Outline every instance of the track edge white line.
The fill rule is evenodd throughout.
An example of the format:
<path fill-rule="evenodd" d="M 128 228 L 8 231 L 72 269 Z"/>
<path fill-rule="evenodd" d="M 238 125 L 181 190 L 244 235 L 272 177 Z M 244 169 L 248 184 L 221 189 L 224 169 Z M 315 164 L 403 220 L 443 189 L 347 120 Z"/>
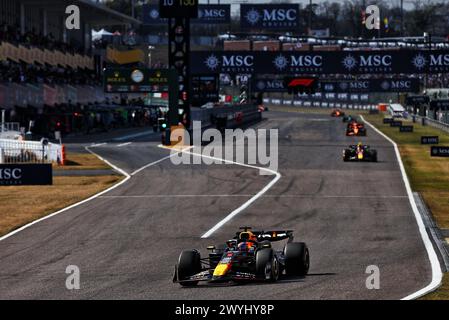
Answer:
<path fill-rule="evenodd" d="M 102 191 L 93 195 L 88 198 L 75 203 L 57 211 L 50 214 L 28 223 L 0 237 L 0 242 L 38 223 L 51 218 L 59 214 L 81 205 L 101 196 L 102 195 L 118 187 L 129 180 L 131 177 L 130 175 L 120 168 L 114 165 L 108 161 L 91 150 L 87 147 L 85 147 L 86 151 L 94 155 L 120 173 L 125 177 L 125 179 Z"/>
<path fill-rule="evenodd" d="M 405 170 L 397 144 L 390 138 L 374 126 L 361 115 L 360 114 L 361 119 L 379 134 L 393 145 L 402 176 L 404 182 L 411 207 L 415 217 L 422 240 L 426 249 L 431 266 L 432 274 L 432 280 L 427 286 L 401 299 L 402 300 L 411 300 L 419 298 L 429 293 L 434 291 L 441 286 L 442 279 L 443 275 L 438 257 L 428 234 L 424 223 L 415 201 L 408 177 Z"/>

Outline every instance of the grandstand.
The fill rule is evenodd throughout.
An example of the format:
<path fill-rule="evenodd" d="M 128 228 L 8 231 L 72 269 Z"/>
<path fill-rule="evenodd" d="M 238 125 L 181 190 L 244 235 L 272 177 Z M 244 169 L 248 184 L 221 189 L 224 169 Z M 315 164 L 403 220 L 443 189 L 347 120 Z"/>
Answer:
<path fill-rule="evenodd" d="M 22 126 L 27 127 L 31 119 L 35 125 L 34 132 L 47 135 L 57 130 L 67 134 L 79 130 L 90 130 L 97 126 L 103 128 L 111 123 L 116 111 L 108 101 L 109 111 L 105 111 L 106 99 L 102 87 L 101 71 L 107 58 L 106 50 L 95 49 L 92 45 L 92 29 L 99 29 L 103 27 L 112 27 L 124 33 L 141 24 L 138 20 L 110 9 L 96 1 L 80 0 L 67 1 L 63 0 L 0 0 L 0 109 L 6 109 L 6 121 L 17 122 Z M 66 15 L 65 10 L 68 5 L 77 5 L 81 12 L 80 30 L 69 30 L 65 28 Z"/>

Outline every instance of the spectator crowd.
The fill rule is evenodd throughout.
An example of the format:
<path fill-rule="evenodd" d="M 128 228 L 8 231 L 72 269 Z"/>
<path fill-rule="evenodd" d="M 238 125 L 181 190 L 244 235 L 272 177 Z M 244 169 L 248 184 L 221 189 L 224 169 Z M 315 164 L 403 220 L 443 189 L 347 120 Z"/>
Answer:
<path fill-rule="evenodd" d="M 64 67 L 38 63 L 30 64 L 22 61 L 18 62 L 10 60 L 0 61 L 0 83 L 20 83 L 37 84 L 60 85 L 70 84 L 71 85 L 85 85 L 100 86 L 102 83 L 100 78 L 96 76 L 95 71 L 75 69 Z M 16 45 L 34 46 L 51 50 L 58 50 L 62 52 L 77 53 L 85 54 L 82 49 L 68 44 L 61 41 L 57 41 L 51 32 L 45 36 L 41 33 L 37 33 L 34 28 L 22 34 L 18 26 L 13 26 L 2 23 L 0 25 L 0 41 L 6 41 Z"/>
<path fill-rule="evenodd" d="M 19 26 L 14 26 L 8 25 L 4 23 L 0 23 L 0 41 L 7 41 L 12 43 L 16 45 L 20 44 L 24 45 L 40 47 L 45 48 L 51 50 L 59 50 L 65 52 L 84 54 L 84 49 L 80 46 L 76 46 L 57 40 L 51 32 L 44 36 L 42 33 L 37 33 L 35 29 L 33 28 L 29 30 L 22 34 Z"/>

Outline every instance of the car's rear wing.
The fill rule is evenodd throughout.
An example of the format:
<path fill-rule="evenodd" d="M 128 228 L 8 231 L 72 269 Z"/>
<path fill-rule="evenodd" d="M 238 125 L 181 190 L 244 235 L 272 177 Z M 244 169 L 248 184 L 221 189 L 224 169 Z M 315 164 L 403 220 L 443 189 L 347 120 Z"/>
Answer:
<path fill-rule="evenodd" d="M 273 242 L 275 241 L 279 241 L 287 239 L 289 239 L 289 242 L 293 240 L 293 231 L 291 230 L 283 230 L 279 231 L 265 231 L 258 233 L 254 232 L 257 237 L 259 241 L 266 240 Z"/>

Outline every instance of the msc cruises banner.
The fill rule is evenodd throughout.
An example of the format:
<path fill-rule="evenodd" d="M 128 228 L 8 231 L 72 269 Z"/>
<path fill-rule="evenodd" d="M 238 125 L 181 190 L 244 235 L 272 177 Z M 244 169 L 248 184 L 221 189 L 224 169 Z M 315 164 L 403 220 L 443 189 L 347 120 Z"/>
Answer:
<path fill-rule="evenodd" d="M 204 74 L 217 73 L 277 74 L 401 74 L 421 74 L 429 72 L 436 73 L 449 73 L 449 50 L 443 51 L 400 50 L 396 51 L 338 51 L 334 52 L 322 51 L 299 52 L 247 51 L 194 51 L 191 57 L 191 67 L 192 73 Z"/>
<path fill-rule="evenodd" d="M 319 86 L 319 90 L 322 92 L 347 92 L 351 93 L 376 92 L 419 92 L 420 88 L 420 81 L 416 78 L 404 78 L 388 79 L 384 78 L 382 79 L 366 79 L 360 80 L 338 81 L 320 81 Z"/>
<path fill-rule="evenodd" d="M 260 28 L 269 29 L 289 29 L 299 27 L 299 4 L 240 4 L 240 24 L 241 28 L 250 29 L 256 29 Z"/>
<path fill-rule="evenodd" d="M 265 78 L 261 79 L 255 78 L 254 80 L 253 78 L 252 89 L 255 92 L 286 92 L 288 91 L 286 87 L 283 79 L 269 79 Z"/>
<path fill-rule="evenodd" d="M 324 93 L 358 93 L 389 92 L 418 92 L 420 83 L 418 79 L 401 78 L 391 79 L 384 78 L 382 79 L 367 79 L 359 80 L 337 81 L 319 80 L 317 91 Z M 287 92 L 283 79 L 254 78 L 252 86 L 252 90 L 256 92 Z"/>
<path fill-rule="evenodd" d="M 221 5 L 214 4 L 210 5 L 198 5 L 198 19 L 191 19 L 191 22 L 195 24 L 226 24 L 230 23 L 231 11 L 230 5 Z M 160 17 L 159 9 L 159 5 L 143 5 L 143 24 L 146 25 L 163 24 L 167 24 L 169 20 Z"/>

